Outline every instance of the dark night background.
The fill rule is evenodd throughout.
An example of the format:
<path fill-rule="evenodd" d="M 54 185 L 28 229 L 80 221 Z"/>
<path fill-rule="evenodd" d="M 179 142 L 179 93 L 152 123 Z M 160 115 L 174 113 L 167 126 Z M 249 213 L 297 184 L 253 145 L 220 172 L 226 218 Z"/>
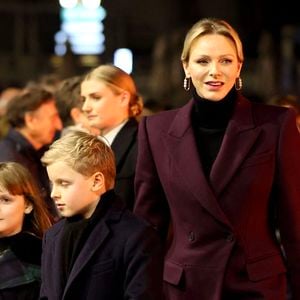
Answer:
<path fill-rule="evenodd" d="M 300 36 L 299 17 L 297 16 L 296 1 L 247 1 L 227 0 L 223 1 L 179 0 L 103 0 L 102 5 L 107 11 L 107 16 L 104 21 L 106 41 L 105 40 L 106 51 L 97 58 L 99 63 L 112 62 L 113 50 L 124 46 L 132 49 L 134 56 L 133 75 L 141 93 L 146 97 L 163 101 L 167 104 L 177 105 L 185 99 L 181 87 L 183 76 L 180 63 L 180 54 L 184 35 L 190 26 L 202 17 L 218 17 L 226 19 L 237 29 L 243 42 L 246 61 L 243 68 L 245 93 L 263 101 L 267 98 L 279 93 L 299 93 L 300 63 Z M 67 55 L 61 60 L 54 56 L 54 34 L 60 29 L 59 5 L 57 0 L 0 0 L 0 89 L 12 85 L 23 85 L 31 80 L 35 80 L 46 74 L 54 73 L 64 77 L 81 74 L 89 68 L 81 64 L 79 56 Z"/>

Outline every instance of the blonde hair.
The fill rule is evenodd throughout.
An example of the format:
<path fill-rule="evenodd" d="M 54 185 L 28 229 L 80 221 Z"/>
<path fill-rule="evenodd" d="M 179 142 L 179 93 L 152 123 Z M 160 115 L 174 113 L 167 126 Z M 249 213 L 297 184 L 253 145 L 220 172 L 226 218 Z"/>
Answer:
<path fill-rule="evenodd" d="M 129 113 L 128 111 L 130 117 L 135 117 L 139 116 L 142 112 L 143 108 L 143 100 L 141 96 L 137 92 L 136 86 L 132 77 L 121 69 L 115 66 L 110 64 L 101 65 L 88 73 L 85 77 L 83 81 L 85 81 L 93 79 L 101 81 L 108 85 L 117 95 L 123 90 L 127 91 L 130 95 L 129 108 Z"/>
<path fill-rule="evenodd" d="M 88 133 L 77 131 L 68 133 L 53 143 L 52 143 L 48 151 L 46 151 L 41 159 L 42 163 L 46 166 L 50 165 L 55 162 L 61 161 L 65 163 L 74 170 L 84 176 L 90 176 L 97 172 L 103 173 L 105 180 L 105 185 L 106 189 L 113 188 L 115 180 L 116 173 L 115 160 L 113 152 L 107 144 L 99 138 Z"/>
<path fill-rule="evenodd" d="M 38 189 L 37 184 L 29 171 L 24 167 L 20 164 L 15 162 L 0 162 L 0 186 L 11 194 L 14 195 L 24 195 L 25 200 L 32 205 L 33 209 L 30 213 L 25 215 L 22 231 L 26 231 L 36 235 L 41 238 L 46 230 L 52 225 L 51 217 L 43 200 L 40 194 Z"/>
<path fill-rule="evenodd" d="M 238 60 L 241 64 L 244 60 L 244 57 L 242 43 L 237 32 L 235 30 L 230 24 L 223 20 L 214 18 L 204 18 L 197 22 L 192 27 L 188 32 L 185 38 L 184 44 L 181 56 L 181 61 L 185 63 L 189 62 L 190 51 L 193 44 L 199 37 L 204 36 L 210 34 L 218 34 L 230 39 L 234 44 L 236 48 Z"/>

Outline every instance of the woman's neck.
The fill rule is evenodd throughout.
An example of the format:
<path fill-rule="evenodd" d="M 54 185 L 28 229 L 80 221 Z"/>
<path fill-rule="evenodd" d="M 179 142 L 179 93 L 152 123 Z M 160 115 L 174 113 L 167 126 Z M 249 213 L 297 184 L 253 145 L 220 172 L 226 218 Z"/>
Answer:
<path fill-rule="evenodd" d="M 194 88 L 193 93 L 194 104 L 193 115 L 193 122 L 202 127 L 207 128 L 215 129 L 220 128 L 225 128 L 227 125 L 233 113 L 237 95 L 235 89 L 233 89 L 222 99 L 218 101 L 213 101 L 206 99 L 202 98 L 198 95 Z"/>

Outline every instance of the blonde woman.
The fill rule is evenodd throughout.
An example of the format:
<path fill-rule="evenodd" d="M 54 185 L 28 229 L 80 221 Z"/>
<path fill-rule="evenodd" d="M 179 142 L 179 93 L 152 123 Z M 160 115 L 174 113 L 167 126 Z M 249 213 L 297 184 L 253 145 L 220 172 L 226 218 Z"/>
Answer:
<path fill-rule="evenodd" d="M 90 126 L 97 128 L 108 143 L 112 148 L 116 159 L 117 171 L 115 190 L 125 201 L 129 209 L 133 209 L 134 199 L 134 181 L 137 152 L 137 134 L 138 122 L 136 118 L 141 114 L 143 106 L 142 98 L 138 94 L 133 78 L 127 73 L 115 66 L 111 65 L 101 65 L 86 75 L 81 85 L 81 95 L 83 103 L 82 109 L 85 113 L 89 121 Z"/>
<path fill-rule="evenodd" d="M 165 241 L 170 228 L 164 267 L 164 285 L 167 300 L 197 300 L 246 299 L 283 300 L 287 298 L 287 277 L 291 280 L 293 299 L 300 299 L 300 211 L 299 207 L 300 191 L 299 185 L 300 171 L 300 138 L 296 125 L 295 113 L 290 109 L 251 102 L 242 95 L 241 69 L 244 61 L 242 44 L 236 31 L 226 21 L 217 19 L 203 19 L 196 23 L 186 35 L 181 58 L 185 75 L 183 87 L 190 92 L 191 100 L 181 108 L 142 118 L 139 130 L 139 152 L 136 175 L 136 202 L 135 213 L 145 218 L 157 229 Z M 276 239 L 277 228 L 280 232 L 281 240 Z M 281 244 L 285 252 L 286 261 L 281 251 Z"/>

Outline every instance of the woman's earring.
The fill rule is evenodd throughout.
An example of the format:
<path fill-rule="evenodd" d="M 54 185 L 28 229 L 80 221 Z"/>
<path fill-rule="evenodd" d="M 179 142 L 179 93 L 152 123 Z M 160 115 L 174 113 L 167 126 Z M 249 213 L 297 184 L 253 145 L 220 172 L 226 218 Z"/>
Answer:
<path fill-rule="evenodd" d="M 239 78 L 236 78 L 235 85 L 235 89 L 237 90 L 241 90 L 243 85 L 241 77 L 237 77 Z"/>
<path fill-rule="evenodd" d="M 183 87 L 185 91 L 189 91 L 190 90 L 191 82 L 191 78 L 189 77 L 185 77 L 183 83 Z"/>

